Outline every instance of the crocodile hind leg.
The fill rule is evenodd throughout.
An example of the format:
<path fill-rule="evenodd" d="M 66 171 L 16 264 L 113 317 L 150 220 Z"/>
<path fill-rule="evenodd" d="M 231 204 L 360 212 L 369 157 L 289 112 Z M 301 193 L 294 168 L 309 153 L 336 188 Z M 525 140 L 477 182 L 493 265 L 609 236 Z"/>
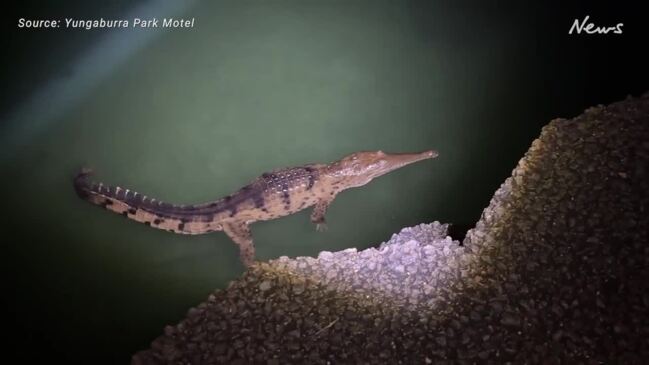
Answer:
<path fill-rule="evenodd" d="M 255 250 L 252 235 L 248 224 L 241 222 L 234 222 L 232 223 L 223 224 L 223 231 L 239 246 L 240 252 L 240 259 L 245 267 L 249 267 L 255 262 Z"/>
<path fill-rule="evenodd" d="M 331 199 L 320 200 L 316 203 L 311 215 L 310 219 L 312 223 L 316 224 L 316 230 L 320 232 L 326 231 L 327 227 L 325 217 L 326 212 L 328 207 L 333 200 L 333 196 Z"/>

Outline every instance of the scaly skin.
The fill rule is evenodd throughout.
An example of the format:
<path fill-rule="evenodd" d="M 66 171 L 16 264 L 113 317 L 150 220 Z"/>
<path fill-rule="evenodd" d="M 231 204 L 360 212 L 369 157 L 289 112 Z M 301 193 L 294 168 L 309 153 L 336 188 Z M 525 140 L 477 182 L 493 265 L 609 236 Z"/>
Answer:
<path fill-rule="evenodd" d="M 181 234 L 202 234 L 217 231 L 224 231 L 240 248 L 240 257 L 246 268 L 254 262 L 254 247 L 249 225 L 254 222 L 275 219 L 314 206 L 310 221 L 316 224 L 319 230 L 324 228 L 326 210 L 338 193 L 349 188 L 363 186 L 375 178 L 414 162 L 437 157 L 437 151 L 430 150 L 419 153 L 387 154 L 381 151 L 371 152 L 357 152 L 331 164 L 312 164 L 278 170 L 263 174 L 252 182 L 234 193 L 216 201 L 197 205 L 173 205 L 156 200 L 130 190 L 89 181 L 90 170 L 84 169 L 75 177 L 74 184 L 77 194 L 83 199 L 134 220 L 153 227 Z"/>

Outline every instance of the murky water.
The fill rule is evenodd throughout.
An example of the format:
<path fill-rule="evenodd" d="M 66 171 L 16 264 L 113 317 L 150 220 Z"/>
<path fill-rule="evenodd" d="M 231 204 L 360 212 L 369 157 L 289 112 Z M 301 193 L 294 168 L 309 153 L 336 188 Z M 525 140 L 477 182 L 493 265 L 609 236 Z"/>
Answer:
<path fill-rule="evenodd" d="M 344 192 L 335 200 L 327 215 L 329 230 L 319 234 L 308 220 L 309 211 L 252 226 L 259 260 L 352 248 L 362 249 L 383 242 L 402 227 L 435 220 L 464 224 L 475 221 L 492 194 L 537 133 L 541 118 L 533 126 L 520 124 L 523 113 L 546 116 L 525 101 L 513 105 L 506 100 L 515 94 L 510 57 L 513 37 L 497 27 L 484 28 L 479 39 L 471 29 L 460 26 L 464 14 L 453 11 L 442 16 L 422 17 L 418 8 L 397 3 L 295 2 L 280 6 L 264 2 L 198 3 L 183 15 L 196 21 L 193 29 L 167 31 L 151 39 L 52 121 L 43 122 L 26 136 L 25 143 L 3 151 L 3 189 L 7 216 L 2 225 L 10 233 L 8 270 L 24 274 L 15 280 L 17 295 L 31 293 L 24 311 L 50 306 L 45 315 L 61 329 L 42 331 L 53 340 L 53 347 L 70 345 L 76 331 L 88 333 L 87 348 L 110 353 L 111 349 L 144 347 L 167 323 L 176 321 L 189 308 L 242 272 L 236 247 L 222 232 L 199 236 L 181 236 L 149 228 L 80 201 L 74 194 L 70 179 L 82 165 L 94 168 L 98 180 L 131 188 L 152 197 L 175 203 L 197 203 L 216 199 L 237 189 L 266 170 L 314 162 L 329 162 L 361 149 L 405 152 L 437 148 L 440 158 L 415 164 L 380 178 L 365 187 Z"/>

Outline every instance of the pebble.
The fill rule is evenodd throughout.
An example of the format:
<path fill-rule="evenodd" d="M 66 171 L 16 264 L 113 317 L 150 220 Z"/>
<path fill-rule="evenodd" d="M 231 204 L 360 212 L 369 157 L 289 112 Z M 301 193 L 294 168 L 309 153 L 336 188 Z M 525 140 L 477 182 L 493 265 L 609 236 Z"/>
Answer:
<path fill-rule="evenodd" d="M 259 286 L 259 290 L 263 291 L 262 292 L 266 291 L 270 289 L 272 285 L 270 281 L 263 281 Z"/>

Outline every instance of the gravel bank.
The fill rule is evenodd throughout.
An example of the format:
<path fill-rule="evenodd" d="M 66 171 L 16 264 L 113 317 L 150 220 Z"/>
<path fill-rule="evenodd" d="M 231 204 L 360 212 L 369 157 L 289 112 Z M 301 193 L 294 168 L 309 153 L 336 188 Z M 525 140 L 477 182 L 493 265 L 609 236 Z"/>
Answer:
<path fill-rule="evenodd" d="M 556 119 L 547 125 L 513 172 L 496 193 L 474 229 L 468 232 L 462 246 L 445 235 L 447 226 L 436 222 L 405 229 L 375 249 L 323 252 L 317 257 L 282 258 L 255 266 L 226 289 L 214 292 L 205 302 L 190 310 L 185 320 L 174 326 L 168 326 L 150 349 L 134 355 L 133 364 L 292 364 L 303 363 L 434 364 L 513 363 L 548 364 L 572 363 L 595 364 L 605 363 L 642 364 L 649 356 L 649 146 L 649 95 L 589 110 L 572 120 Z"/>

